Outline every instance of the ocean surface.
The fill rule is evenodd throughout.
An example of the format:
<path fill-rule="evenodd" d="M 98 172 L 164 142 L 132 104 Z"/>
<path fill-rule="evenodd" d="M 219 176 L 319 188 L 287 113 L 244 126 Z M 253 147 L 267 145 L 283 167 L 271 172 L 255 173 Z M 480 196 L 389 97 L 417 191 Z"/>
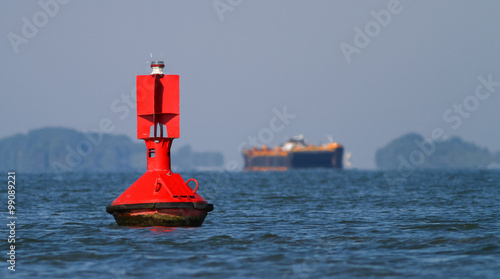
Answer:
<path fill-rule="evenodd" d="M 106 207 L 139 177 L 142 173 L 73 173 L 59 180 L 54 175 L 16 173 L 15 271 L 8 270 L 8 226 L 2 225 L 1 235 L 3 261 L 0 278 L 255 278 L 500 278 L 500 170 L 454 171 L 416 171 L 406 178 L 397 173 L 354 170 L 310 170 L 306 171 L 251 173 L 200 172 L 181 173 L 184 179 L 195 178 L 201 183 L 198 192 L 216 208 L 209 214 L 201 228 L 142 228 L 117 226 L 112 216 L 104 211 Z M 7 181 L 3 189 L 4 223 L 8 225 L 7 198 Z"/>

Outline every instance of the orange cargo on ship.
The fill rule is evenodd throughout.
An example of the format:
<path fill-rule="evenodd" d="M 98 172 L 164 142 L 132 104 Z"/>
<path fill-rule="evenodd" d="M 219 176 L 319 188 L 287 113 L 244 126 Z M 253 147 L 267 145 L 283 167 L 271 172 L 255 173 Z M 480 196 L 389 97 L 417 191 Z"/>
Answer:
<path fill-rule="evenodd" d="M 341 144 L 333 142 L 322 145 L 312 145 L 307 143 L 302 135 L 292 138 L 282 145 L 271 148 L 264 146 L 260 148 L 254 147 L 250 149 L 246 149 L 242 150 L 245 163 L 244 171 L 285 171 L 290 169 L 311 168 L 342 168 L 343 152 L 344 148 Z"/>

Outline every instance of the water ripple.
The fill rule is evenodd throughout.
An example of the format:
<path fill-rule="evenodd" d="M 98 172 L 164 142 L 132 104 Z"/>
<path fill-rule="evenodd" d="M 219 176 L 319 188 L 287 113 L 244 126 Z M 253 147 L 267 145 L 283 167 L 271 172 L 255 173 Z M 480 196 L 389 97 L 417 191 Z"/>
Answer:
<path fill-rule="evenodd" d="M 388 185 L 383 172 L 351 170 L 306 170 L 283 173 L 186 173 L 183 177 L 196 177 L 200 183 L 200 193 L 215 204 L 215 210 L 209 214 L 203 226 L 199 228 L 146 228 L 118 227 L 104 208 L 136 179 L 141 173 L 125 173 L 75 174 L 61 182 L 48 175 L 20 175 L 18 230 L 16 251 L 18 267 L 14 278 L 146 278 L 167 276 L 171 278 L 280 278 L 431 277 L 467 277 L 495 278 L 500 271 L 500 216 L 497 209 L 500 202 L 500 171 L 417 171 L 401 185 Z M 0 272 L 2 279 L 9 275 L 6 269 Z"/>

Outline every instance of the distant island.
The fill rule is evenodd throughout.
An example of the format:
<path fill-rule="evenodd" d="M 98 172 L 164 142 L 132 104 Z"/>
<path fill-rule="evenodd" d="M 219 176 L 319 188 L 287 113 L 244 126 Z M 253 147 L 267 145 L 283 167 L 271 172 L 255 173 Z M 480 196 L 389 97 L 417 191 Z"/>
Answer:
<path fill-rule="evenodd" d="M 143 172 L 146 168 L 146 147 L 143 141 L 133 141 L 125 135 L 116 135 L 92 133 L 84 133 L 68 128 L 48 127 L 30 131 L 26 134 L 18 134 L 4 138 L 0 140 L 0 170 L 15 170 L 21 172 L 55 172 L 82 171 L 131 171 L 138 170 Z M 194 152 L 189 145 L 184 145 L 172 154 L 172 170 L 179 171 L 205 169 L 214 169 L 222 167 L 224 162 L 222 152 Z"/>
<path fill-rule="evenodd" d="M 464 141 L 458 137 L 452 137 L 441 142 L 433 142 L 425 139 L 420 135 L 413 133 L 409 133 L 394 140 L 385 146 L 377 150 L 375 157 L 376 166 L 381 169 L 396 169 L 400 168 L 413 169 L 431 169 L 442 168 L 459 169 L 486 168 L 500 165 L 500 152 L 493 153 L 472 143 Z"/>

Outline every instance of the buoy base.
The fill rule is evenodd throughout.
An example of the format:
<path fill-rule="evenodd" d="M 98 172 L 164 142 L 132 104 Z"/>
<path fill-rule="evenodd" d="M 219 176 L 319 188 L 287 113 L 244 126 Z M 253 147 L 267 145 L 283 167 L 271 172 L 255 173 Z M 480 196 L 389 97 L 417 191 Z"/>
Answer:
<path fill-rule="evenodd" d="M 207 214 L 207 211 L 197 210 L 195 210 L 200 212 L 189 212 L 189 215 L 177 214 L 171 214 L 158 212 L 152 213 L 132 213 L 128 212 L 118 213 L 114 213 L 113 216 L 118 225 L 123 226 L 128 226 L 151 227 L 155 226 L 174 227 L 198 227 L 202 225 Z"/>
<path fill-rule="evenodd" d="M 107 212 L 113 215 L 114 218 L 118 225 L 123 226 L 129 226 L 150 227 L 154 226 L 173 227 L 198 227 L 202 225 L 208 212 L 213 210 L 213 205 L 205 203 L 153 203 L 149 204 L 137 204 L 127 205 L 107 206 Z"/>

